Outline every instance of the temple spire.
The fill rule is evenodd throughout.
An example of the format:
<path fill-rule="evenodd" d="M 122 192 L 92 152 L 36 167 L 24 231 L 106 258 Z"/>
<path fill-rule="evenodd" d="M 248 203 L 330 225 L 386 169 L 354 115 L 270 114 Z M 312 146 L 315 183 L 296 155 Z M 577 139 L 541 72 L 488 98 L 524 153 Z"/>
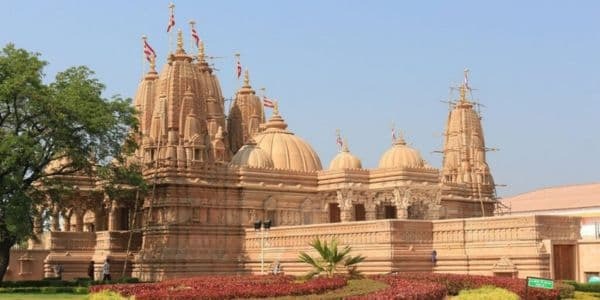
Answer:
<path fill-rule="evenodd" d="M 242 86 L 246 87 L 250 87 L 249 72 L 247 68 L 244 73 L 244 85 Z"/>
<path fill-rule="evenodd" d="M 462 84 L 459 88 L 460 97 L 459 100 L 461 102 L 468 102 L 467 95 L 467 94 L 471 89 L 469 85 L 469 80 L 468 76 L 469 74 L 469 70 L 470 69 L 466 68 L 464 70 L 464 79 Z"/>
<path fill-rule="evenodd" d="M 178 29 L 177 36 L 177 52 L 179 53 L 184 52 L 183 45 L 183 33 L 181 29 Z"/>

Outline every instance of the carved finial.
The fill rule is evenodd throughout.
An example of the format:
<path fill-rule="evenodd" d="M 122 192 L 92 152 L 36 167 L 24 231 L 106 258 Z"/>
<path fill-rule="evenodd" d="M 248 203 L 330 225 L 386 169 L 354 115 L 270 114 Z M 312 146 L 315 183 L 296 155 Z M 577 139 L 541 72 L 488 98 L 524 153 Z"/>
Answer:
<path fill-rule="evenodd" d="M 177 36 L 177 50 L 178 52 L 183 51 L 183 33 L 181 29 L 178 29 Z"/>
<path fill-rule="evenodd" d="M 464 70 L 464 78 L 463 83 L 460 87 L 459 90 L 460 96 L 459 101 L 464 102 L 468 101 L 466 96 L 468 91 L 472 90 L 471 89 L 469 85 L 469 79 L 468 77 L 470 69 L 466 68 Z"/>
<path fill-rule="evenodd" d="M 198 58 L 200 62 L 205 62 L 205 53 L 204 42 L 201 40 L 200 39 L 199 45 L 199 49 Z"/>
<path fill-rule="evenodd" d="M 342 148 L 342 152 L 349 152 L 348 141 L 347 143 L 347 138 L 343 138 Z"/>
<path fill-rule="evenodd" d="M 244 86 L 250 86 L 249 79 L 249 72 L 247 68 L 244 73 Z"/>
<path fill-rule="evenodd" d="M 279 109 L 278 100 L 273 100 L 273 115 L 279 115 Z"/>

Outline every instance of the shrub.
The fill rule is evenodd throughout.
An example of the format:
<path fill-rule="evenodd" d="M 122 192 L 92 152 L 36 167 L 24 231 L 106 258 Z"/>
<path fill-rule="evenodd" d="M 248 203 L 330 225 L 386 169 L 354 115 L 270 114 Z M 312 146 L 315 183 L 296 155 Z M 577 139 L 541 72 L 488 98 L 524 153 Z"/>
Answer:
<path fill-rule="evenodd" d="M 89 300 L 124 300 L 128 299 L 128 298 L 121 296 L 119 293 L 111 291 L 105 290 L 103 291 L 102 291 L 90 294 L 88 297 Z"/>
<path fill-rule="evenodd" d="M 42 293 L 46 294 L 63 293 L 86 294 L 88 293 L 88 287 L 9 287 L 7 288 L 0 288 L 0 293 Z"/>
<path fill-rule="evenodd" d="M 352 251 L 350 246 L 346 246 L 340 250 L 338 248 L 338 241 L 333 238 L 329 244 L 327 241 L 321 241 L 318 237 L 309 245 L 316 250 L 320 257 L 314 258 L 304 252 L 299 253 L 299 260 L 312 266 L 314 269 L 305 276 L 309 278 L 324 272 L 328 277 L 332 277 L 335 275 L 340 273 L 340 269 L 345 269 L 346 273 L 355 278 L 361 277 L 361 275 L 357 268 L 358 264 L 364 261 L 365 257 L 360 255 L 354 256 L 350 256 L 348 252 Z"/>
<path fill-rule="evenodd" d="M 555 287 L 555 288 L 559 290 L 559 295 L 561 299 L 570 299 L 575 297 L 575 287 L 569 284 L 567 284 L 563 282 L 556 282 Z"/>
<path fill-rule="evenodd" d="M 562 281 L 565 283 L 570 285 L 574 287 L 576 291 L 591 292 L 600 293 L 600 283 L 581 283 L 574 281 L 569 281 Z"/>
<path fill-rule="evenodd" d="M 491 299 L 515 300 L 519 300 L 519 296 L 516 294 L 505 289 L 500 288 L 492 286 L 484 286 L 477 289 L 473 289 L 463 290 L 453 299 L 458 300 L 468 300 Z"/>

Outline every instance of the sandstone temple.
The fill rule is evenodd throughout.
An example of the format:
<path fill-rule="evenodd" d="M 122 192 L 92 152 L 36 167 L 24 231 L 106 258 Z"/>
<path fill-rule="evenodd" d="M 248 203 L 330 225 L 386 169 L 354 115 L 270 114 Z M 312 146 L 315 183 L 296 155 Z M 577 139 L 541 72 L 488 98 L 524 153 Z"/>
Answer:
<path fill-rule="evenodd" d="M 383 153 L 376 168 L 366 169 L 345 142 L 336 156 L 325 166 L 311 145 L 293 132 L 276 105 L 269 117 L 246 72 L 242 84 L 228 109 L 217 76 L 207 61 L 202 43 L 197 54 L 185 53 L 183 35 L 179 31 L 176 49 L 159 72 L 152 66 L 139 84 L 134 104 L 139 112 L 139 148 L 131 161 L 141 163 L 151 191 L 141 199 L 113 199 L 99 192 L 97 180 L 93 177 L 74 175 L 63 178 L 77 184 L 76 192 L 64 196 L 49 212 L 50 229 L 43 229 L 41 217 L 36 218 L 36 238 L 25 248 L 14 248 L 7 280 L 32 279 L 52 275 L 54 265 L 62 264 L 65 278 L 85 277 L 89 261 L 95 261 L 98 275 L 104 261 L 111 258 L 114 277 L 130 276 L 151 280 L 211 273 L 259 273 L 277 260 L 287 274 L 301 274 L 309 269 L 298 262 L 298 252 L 309 250 L 308 243 L 316 237 L 337 239 L 368 258 L 360 267 L 366 273 L 414 271 L 448 272 L 505 276 L 536 276 L 566 278 L 575 272 L 567 262 L 571 259 L 573 248 L 556 247 L 574 245 L 579 238 L 579 220 L 574 217 L 552 216 L 493 216 L 497 202 L 493 177 L 486 161 L 486 146 L 480 117 L 471 99 L 467 82 L 462 84 L 445 122 L 443 164 L 439 169 L 430 165 L 400 136 Z M 254 222 L 271 220 L 271 230 L 255 231 Z M 437 261 L 430 258 L 435 250 Z"/>

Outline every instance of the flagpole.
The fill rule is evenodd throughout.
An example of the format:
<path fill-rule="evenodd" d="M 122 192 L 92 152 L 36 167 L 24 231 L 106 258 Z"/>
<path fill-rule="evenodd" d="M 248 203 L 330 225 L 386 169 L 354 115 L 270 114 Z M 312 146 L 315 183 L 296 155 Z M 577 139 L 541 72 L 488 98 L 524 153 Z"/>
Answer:
<path fill-rule="evenodd" d="M 146 35 L 142 35 L 142 65 L 141 63 L 142 71 L 142 78 L 144 77 L 145 71 L 145 67 L 146 55 L 144 49 L 145 51 L 145 44 L 147 40 L 147 36 Z"/>
<path fill-rule="evenodd" d="M 169 37 L 169 53 L 172 53 L 173 45 L 173 37 L 172 28 L 170 29 L 168 33 Z M 169 5 L 170 12 L 169 19 L 169 28 L 171 25 L 171 16 L 174 16 L 174 10 L 175 6 L 174 3 L 171 2 Z"/>

